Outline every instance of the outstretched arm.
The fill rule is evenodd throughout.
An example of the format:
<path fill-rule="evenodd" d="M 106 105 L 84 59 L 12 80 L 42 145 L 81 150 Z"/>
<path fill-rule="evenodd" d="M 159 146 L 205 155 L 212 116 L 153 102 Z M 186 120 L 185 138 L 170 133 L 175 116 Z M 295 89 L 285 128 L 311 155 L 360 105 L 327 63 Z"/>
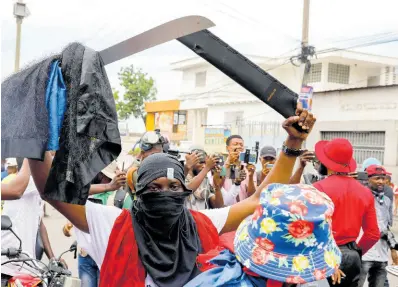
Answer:
<path fill-rule="evenodd" d="M 21 198 L 25 191 L 29 182 L 30 176 L 30 171 L 29 164 L 27 159 L 25 159 L 19 172 L 14 180 L 7 184 L 1 184 L 1 196 L 2 200 L 16 200 Z"/>
<path fill-rule="evenodd" d="M 74 225 L 81 230 L 88 233 L 89 232 L 88 225 L 85 212 L 85 206 L 65 203 L 60 201 L 54 200 L 48 200 L 44 199 L 62 214 Z M 29 159 L 29 163 L 33 179 L 40 194 L 43 197 L 45 185 L 48 177 L 52 162 L 52 158 L 50 153 L 46 151 L 45 157 L 43 162 Z"/>
<path fill-rule="evenodd" d="M 273 168 L 265 179 L 257 189 L 254 195 L 232 206 L 231 206 L 226 223 L 221 233 L 233 231 L 237 229 L 239 225 L 245 218 L 253 213 L 258 205 L 261 192 L 269 183 L 288 183 L 290 179 L 296 159 L 296 157 L 289 156 L 282 152 L 281 152 Z M 284 129 L 288 132 L 288 137 L 284 144 L 291 149 L 300 149 L 304 140 L 308 137 L 308 133 L 302 133 L 296 130 L 292 125 L 298 122 L 303 129 L 309 132 L 311 131 L 315 122 L 315 119 L 312 114 L 298 106 L 296 113 L 297 116 L 288 118 L 283 124 Z"/>

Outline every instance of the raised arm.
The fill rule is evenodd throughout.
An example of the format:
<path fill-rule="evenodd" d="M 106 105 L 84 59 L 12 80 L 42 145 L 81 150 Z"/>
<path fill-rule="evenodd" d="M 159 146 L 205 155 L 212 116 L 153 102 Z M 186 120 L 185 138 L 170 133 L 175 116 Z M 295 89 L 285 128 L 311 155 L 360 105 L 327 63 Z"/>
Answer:
<path fill-rule="evenodd" d="M 74 225 L 81 230 L 88 233 L 89 232 L 88 225 L 85 212 L 85 206 L 65 203 L 60 201 L 52 200 L 48 200 L 44 198 L 44 199 L 62 214 Z M 43 162 L 29 159 L 29 163 L 33 179 L 40 194 L 43 197 L 45 185 L 48 177 L 52 162 L 52 158 L 50 153 L 46 151 L 45 157 Z"/>
<path fill-rule="evenodd" d="M 89 195 L 93 195 L 102 193 L 110 191 L 116 191 L 118 190 L 126 184 L 126 173 L 122 171 L 117 171 L 115 176 L 110 183 L 104 184 L 93 184 L 90 186 Z"/>
<path fill-rule="evenodd" d="M 222 232 L 223 233 L 236 230 L 242 220 L 253 213 L 258 205 L 261 192 L 269 183 L 288 183 L 290 179 L 296 159 L 296 157 L 288 155 L 283 152 L 281 152 L 271 171 L 257 189 L 254 195 L 232 206 L 231 206 L 227 220 Z M 315 122 L 313 115 L 299 106 L 296 112 L 297 116 L 291 117 L 284 121 L 283 126 L 288 134 L 287 140 L 285 142 L 285 146 L 290 149 L 300 149 L 304 140 L 305 140 L 312 129 Z M 297 131 L 292 125 L 297 122 L 303 129 L 308 131 L 308 133 Z"/>
<path fill-rule="evenodd" d="M 30 177 L 30 171 L 29 164 L 27 159 L 25 159 L 20 170 L 15 179 L 10 182 L 7 184 L 1 184 L 1 196 L 2 200 L 16 200 L 21 198 L 25 191 L 28 185 Z"/>

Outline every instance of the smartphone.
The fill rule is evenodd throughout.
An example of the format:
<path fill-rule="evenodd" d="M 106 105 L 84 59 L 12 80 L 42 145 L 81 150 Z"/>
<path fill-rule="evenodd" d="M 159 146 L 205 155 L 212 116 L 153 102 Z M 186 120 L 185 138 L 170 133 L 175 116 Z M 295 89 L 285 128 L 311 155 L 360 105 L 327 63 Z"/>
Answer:
<path fill-rule="evenodd" d="M 268 164 L 267 163 L 266 168 L 270 169 L 273 168 L 274 164 Z"/>
<path fill-rule="evenodd" d="M 298 102 L 300 102 L 302 105 L 303 109 L 310 111 L 312 110 L 312 104 L 313 88 L 309 86 L 303 86 L 301 89 L 301 93 L 299 93 Z"/>
<path fill-rule="evenodd" d="M 239 161 L 248 164 L 256 164 L 257 158 L 257 154 L 252 152 L 251 151 L 247 149 L 245 152 L 241 152 L 239 156 Z"/>

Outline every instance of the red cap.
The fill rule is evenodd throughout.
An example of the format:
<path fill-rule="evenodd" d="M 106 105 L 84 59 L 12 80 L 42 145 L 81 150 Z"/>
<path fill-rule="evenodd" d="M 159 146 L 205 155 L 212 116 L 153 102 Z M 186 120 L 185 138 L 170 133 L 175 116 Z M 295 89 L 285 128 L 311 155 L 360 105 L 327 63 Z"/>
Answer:
<path fill-rule="evenodd" d="M 367 167 L 366 171 L 369 177 L 377 175 L 391 175 L 391 173 L 387 172 L 385 168 L 383 166 L 377 165 L 369 165 L 371 166 Z"/>

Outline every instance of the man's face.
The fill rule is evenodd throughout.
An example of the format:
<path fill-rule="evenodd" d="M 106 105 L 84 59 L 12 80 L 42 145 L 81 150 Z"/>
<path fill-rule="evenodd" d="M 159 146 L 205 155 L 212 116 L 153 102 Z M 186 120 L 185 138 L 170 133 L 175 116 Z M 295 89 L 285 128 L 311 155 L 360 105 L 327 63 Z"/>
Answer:
<path fill-rule="evenodd" d="M 227 147 L 228 152 L 230 153 L 235 152 L 239 152 L 239 153 L 244 151 L 244 143 L 243 139 L 238 138 L 234 138 L 232 139 L 231 139 L 228 146 Z"/>
<path fill-rule="evenodd" d="M 147 191 L 152 192 L 160 192 L 164 191 L 179 192 L 183 192 L 184 190 L 180 181 L 176 179 L 169 179 L 166 177 L 161 177 L 151 182 L 147 187 Z"/>
<path fill-rule="evenodd" d="M 376 175 L 369 177 L 368 182 L 369 180 L 369 186 L 373 191 L 382 192 L 384 189 L 385 182 L 386 180 L 386 176 L 382 175 Z"/>
<path fill-rule="evenodd" d="M 267 156 L 265 157 L 261 157 L 260 160 L 263 167 L 264 167 L 268 164 L 274 164 L 275 162 L 275 158 L 273 157 Z"/>

